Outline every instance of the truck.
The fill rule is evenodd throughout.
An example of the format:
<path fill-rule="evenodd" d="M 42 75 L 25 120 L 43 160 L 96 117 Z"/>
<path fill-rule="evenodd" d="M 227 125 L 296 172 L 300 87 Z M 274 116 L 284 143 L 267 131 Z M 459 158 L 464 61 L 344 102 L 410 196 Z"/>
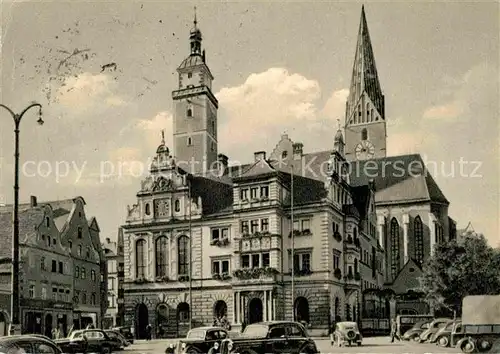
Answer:
<path fill-rule="evenodd" d="M 461 325 L 454 328 L 451 337 L 451 341 L 452 345 L 456 343 L 456 347 L 460 349 L 463 353 L 470 353 L 479 352 L 483 353 L 488 352 L 492 353 L 500 351 L 500 295 L 475 295 L 463 297 L 462 306 L 462 320 Z"/>

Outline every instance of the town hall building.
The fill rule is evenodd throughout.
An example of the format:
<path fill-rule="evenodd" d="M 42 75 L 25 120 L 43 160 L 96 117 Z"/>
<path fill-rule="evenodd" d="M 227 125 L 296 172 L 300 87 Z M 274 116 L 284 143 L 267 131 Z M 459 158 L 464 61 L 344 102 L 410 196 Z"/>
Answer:
<path fill-rule="evenodd" d="M 124 283 L 125 324 L 133 326 L 138 338 L 145 338 L 147 325 L 151 324 L 156 337 L 180 337 L 191 327 L 216 324 L 239 328 L 244 324 L 270 320 L 293 319 L 305 323 L 312 333 L 324 333 L 333 321 L 348 320 L 357 321 L 364 326 L 380 326 L 371 319 L 387 321 L 391 315 L 426 313 L 430 311 L 418 291 L 418 280 L 423 262 L 431 254 L 434 245 L 454 236 L 455 222 L 448 217 L 449 203 L 426 168 L 420 155 L 387 156 L 385 102 L 377 72 L 363 7 L 354 61 L 350 92 L 347 102 L 344 129 L 332 130 L 332 143 L 322 152 L 306 153 L 302 143 L 292 141 L 285 133 L 269 154 L 263 151 L 255 152 L 253 161 L 244 165 L 231 166 L 228 157 L 218 152 L 217 119 L 218 102 L 212 91 L 213 76 L 208 66 L 202 44 L 202 34 L 196 23 L 190 33 L 190 54 L 178 68 L 178 88 L 172 93 L 174 112 L 173 152 L 167 145 L 163 135 L 150 168 L 150 174 L 141 182 L 136 204 L 128 208 L 126 221 L 123 227 L 125 276 Z"/>

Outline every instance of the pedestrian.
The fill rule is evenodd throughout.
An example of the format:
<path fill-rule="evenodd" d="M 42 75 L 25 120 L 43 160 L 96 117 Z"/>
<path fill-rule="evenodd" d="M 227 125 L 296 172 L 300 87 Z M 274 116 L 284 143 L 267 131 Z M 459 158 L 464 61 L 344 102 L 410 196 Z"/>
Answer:
<path fill-rule="evenodd" d="M 332 347 L 335 343 L 335 335 L 334 337 L 335 330 L 336 324 L 335 326 L 335 321 L 333 321 L 329 329 L 329 334 Z"/>
<path fill-rule="evenodd" d="M 391 343 L 394 343 L 394 339 L 400 340 L 400 339 L 397 332 L 397 322 L 395 318 L 392 318 L 391 323 Z"/>
<path fill-rule="evenodd" d="M 148 340 L 150 341 L 152 338 L 152 328 L 151 324 L 148 324 L 146 328 L 147 341 Z"/>

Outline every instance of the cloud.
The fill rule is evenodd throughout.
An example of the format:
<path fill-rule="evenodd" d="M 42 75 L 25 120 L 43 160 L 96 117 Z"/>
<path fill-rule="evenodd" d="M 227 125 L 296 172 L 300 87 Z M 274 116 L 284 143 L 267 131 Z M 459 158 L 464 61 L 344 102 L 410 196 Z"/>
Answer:
<path fill-rule="evenodd" d="M 426 109 L 423 115 L 423 118 L 432 119 L 449 119 L 456 118 L 462 114 L 463 110 L 463 102 L 459 101 L 455 101 L 447 104 L 437 106 L 433 106 Z"/>
<path fill-rule="evenodd" d="M 57 96 L 58 102 L 67 107 L 80 110 L 88 110 L 96 105 L 104 103 L 108 106 L 120 106 L 126 103 L 124 99 L 116 94 L 117 84 L 109 75 L 103 73 L 97 74 L 93 74 L 86 72 L 75 76 L 67 77 L 62 86 L 57 89 Z"/>
<path fill-rule="evenodd" d="M 446 92 L 448 97 L 443 103 L 431 106 L 424 110 L 423 119 L 444 119 L 442 120 L 457 119 L 468 116 L 471 117 L 475 116 L 474 112 L 477 112 L 478 108 L 483 108 L 488 105 L 491 108 L 498 103 L 498 67 L 487 62 L 484 62 L 473 67 L 457 79 L 444 78 L 444 83 L 443 92 Z"/>
<path fill-rule="evenodd" d="M 242 85 L 222 88 L 216 95 L 220 103 L 219 134 L 219 147 L 226 151 L 231 151 L 230 158 L 249 159 L 248 151 L 265 149 L 271 150 L 277 142 L 281 134 L 286 131 L 292 139 L 301 139 L 307 149 L 312 147 L 326 149 L 331 148 L 336 118 L 343 118 L 346 90 L 340 90 L 333 93 L 324 107 L 320 106 L 321 90 L 318 82 L 307 78 L 297 73 L 290 73 L 286 68 L 271 68 L 263 72 L 251 74 Z M 325 129 L 327 125 L 329 130 Z"/>

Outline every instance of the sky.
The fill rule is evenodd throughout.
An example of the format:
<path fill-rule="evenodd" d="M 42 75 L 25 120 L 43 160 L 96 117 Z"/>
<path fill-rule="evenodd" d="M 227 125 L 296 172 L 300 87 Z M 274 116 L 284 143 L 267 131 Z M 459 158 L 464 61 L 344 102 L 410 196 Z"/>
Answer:
<path fill-rule="evenodd" d="M 93 2 L 1 1 L 1 102 L 19 113 L 33 101 L 43 104 L 44 126 L 37 125 L 37 109 L 27 112 L 21 123 L 21 201 L 28 201 L 31 194 L 42 201 L 83 196 L 87 204 L 87 213 L 97 217 L 103 238 L 115 238 L 118 226 L 125 222 L 127 206 L 135 203 L 141 180 L 147 175 L 147 162 L 154 154 L 164 128 L 167 145 L 172 148 L 172 92 L 177 86 L 176 68 L 189 53 L 189 37 L 195 4 L 208 65 L 215 78 L 212 89 L 219 101 L 219 152 L 228 155 L 231 161 L 252 162 L 254 151 L 265 150 L 270 153 L 285 131 L 292 140 L 303 142 L 305 153 L 331 149 L 339 118 L 343 122 L 362 5 L 358 2 L 130 2 Z M 499 5 L 495 2 L 367 2 L 365 9 L 380 82 L 385 95 L 389 155 L 421 153 L 431 172 L 451 203 L 449 212 L 461 228 L 471 222 L 477 232 L 483 232 L 492 245 L 499 245 L 499 182 L 500 176 L 499 141 Z M 6 111 L 2 111 L 0 121 L 0 202 L 12 203 L 14 126 Z"/>

